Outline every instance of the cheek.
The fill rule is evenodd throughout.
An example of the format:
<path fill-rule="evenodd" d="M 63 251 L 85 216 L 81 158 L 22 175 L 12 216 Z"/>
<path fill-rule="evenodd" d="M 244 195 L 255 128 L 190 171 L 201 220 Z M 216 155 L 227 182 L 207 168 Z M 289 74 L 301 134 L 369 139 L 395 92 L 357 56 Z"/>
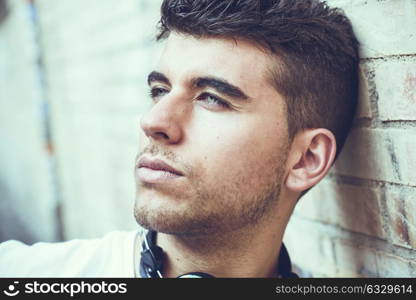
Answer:
<path fill-rule="evenodd" d="M 200 127 L 201 134 L 198 134 L 198 141 L 192 141 L 196 148 L 198 160 L 204 167 L 205 175 L 214 179 L 235 176 L 241 176 L 246 173 L 256 174 L 262 169 L 269 167 L 270 161 L 279 156 L 280 143 L 279 137 L 276 133 L 279 129 L 270 125 L 266 126 L 256 120 L 249 119 L 242 121 L 219 125 L 222 122 L 216 122 L 217 126 L 207 126 Z"/>

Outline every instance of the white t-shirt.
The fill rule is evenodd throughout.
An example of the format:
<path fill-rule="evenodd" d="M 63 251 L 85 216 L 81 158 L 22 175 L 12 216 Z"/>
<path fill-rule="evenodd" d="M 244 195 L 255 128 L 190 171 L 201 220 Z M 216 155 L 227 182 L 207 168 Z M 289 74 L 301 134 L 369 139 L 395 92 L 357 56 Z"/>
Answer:
<path fill-rule="evenodd" d="M 122 277 L 124 278 L 136 276 L 135 267 L 135 255 L 138 255 L 141 248 L 137 246 L 142 230 L 136 231 L 132 232 L 113 231 L 109 233 L 102 238 L 96 239 L 78 239 L 65 242 L 53 243 L 36 243 L 30 246 L 14 240 L 4 242 L 0 244 L 0 277 Z"/>

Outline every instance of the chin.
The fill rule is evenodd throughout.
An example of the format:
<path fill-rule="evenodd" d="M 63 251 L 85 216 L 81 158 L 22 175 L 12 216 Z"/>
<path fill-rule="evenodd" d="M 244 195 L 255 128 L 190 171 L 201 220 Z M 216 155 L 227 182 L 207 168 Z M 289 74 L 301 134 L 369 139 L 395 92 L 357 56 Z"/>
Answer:
<path fill-rule="evenodd" d="M 181 227 L 181 214 L 177 205 L 171 201 L 168 197 L 153 197 L 146 192 L 144 193 L 140 193 L 140 197 L 137 198 L 134 209 L 134 215 L 138 224 L 147 229 L 167 233 L 172 233 Z"/>
<path fill-rule="evenodd" d="M 136 201 L 134 212 L 135 219 L 139 225 L 147 229 L 167 234 L 178 235 L 185 235 L 189 236 L 207 234 L 212 232 L 211 222 L 202 216 L 199 216 L 192 214 L 192 209 L 188 208 L 183 205 L 179 208 L 178 205 L 170 205 L 163 201 L 159 201 L 158 205 L 148 203 L 142 203 L 145 201 Z"/>

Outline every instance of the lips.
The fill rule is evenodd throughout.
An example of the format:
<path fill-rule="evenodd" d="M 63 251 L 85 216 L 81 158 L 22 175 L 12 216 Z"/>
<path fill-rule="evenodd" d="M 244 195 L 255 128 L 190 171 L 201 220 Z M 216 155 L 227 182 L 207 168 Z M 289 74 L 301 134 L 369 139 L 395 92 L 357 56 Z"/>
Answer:
<path fill-rule="evenodd" d="M 182 176 L 183 176 L 183 173 L 177 170 L 168 164 L 161 160 L 157 159 L 151 159 L 144 157 L 140 159 L 138 164 L 138 168 L 145 168 L 150 169 L 156 171 L 162 171 L 171 173 L 175 175 Z"/>
<path fill-rule="evenodd" d="M 152 159 L 144 157 L 139 160 L 137 165 L 136 174 L 136 179 L 145 184 L 152 184 L 152 189 L 154 189 L 163 186 L 169 186 L 176 185 L 180 179 L 185 178 L 182 172 L 169 165 L 169 164 L 159 159 Z"/>

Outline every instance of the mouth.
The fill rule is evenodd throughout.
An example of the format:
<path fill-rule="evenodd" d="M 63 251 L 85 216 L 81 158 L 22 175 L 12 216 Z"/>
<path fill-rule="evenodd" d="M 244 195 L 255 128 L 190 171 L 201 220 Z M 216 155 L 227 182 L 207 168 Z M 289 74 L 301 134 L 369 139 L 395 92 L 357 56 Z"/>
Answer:
<path fill-rule="evenodd" d="M 136 173 L 139 180 L 146 183 L 164 183 L 171 180 L 177 179 L 184 176 L 184 174 L 167 163 L 159 159 L 151 159 L 146 157 L 142 157 L 139 161 L 137 165 Z"/>

